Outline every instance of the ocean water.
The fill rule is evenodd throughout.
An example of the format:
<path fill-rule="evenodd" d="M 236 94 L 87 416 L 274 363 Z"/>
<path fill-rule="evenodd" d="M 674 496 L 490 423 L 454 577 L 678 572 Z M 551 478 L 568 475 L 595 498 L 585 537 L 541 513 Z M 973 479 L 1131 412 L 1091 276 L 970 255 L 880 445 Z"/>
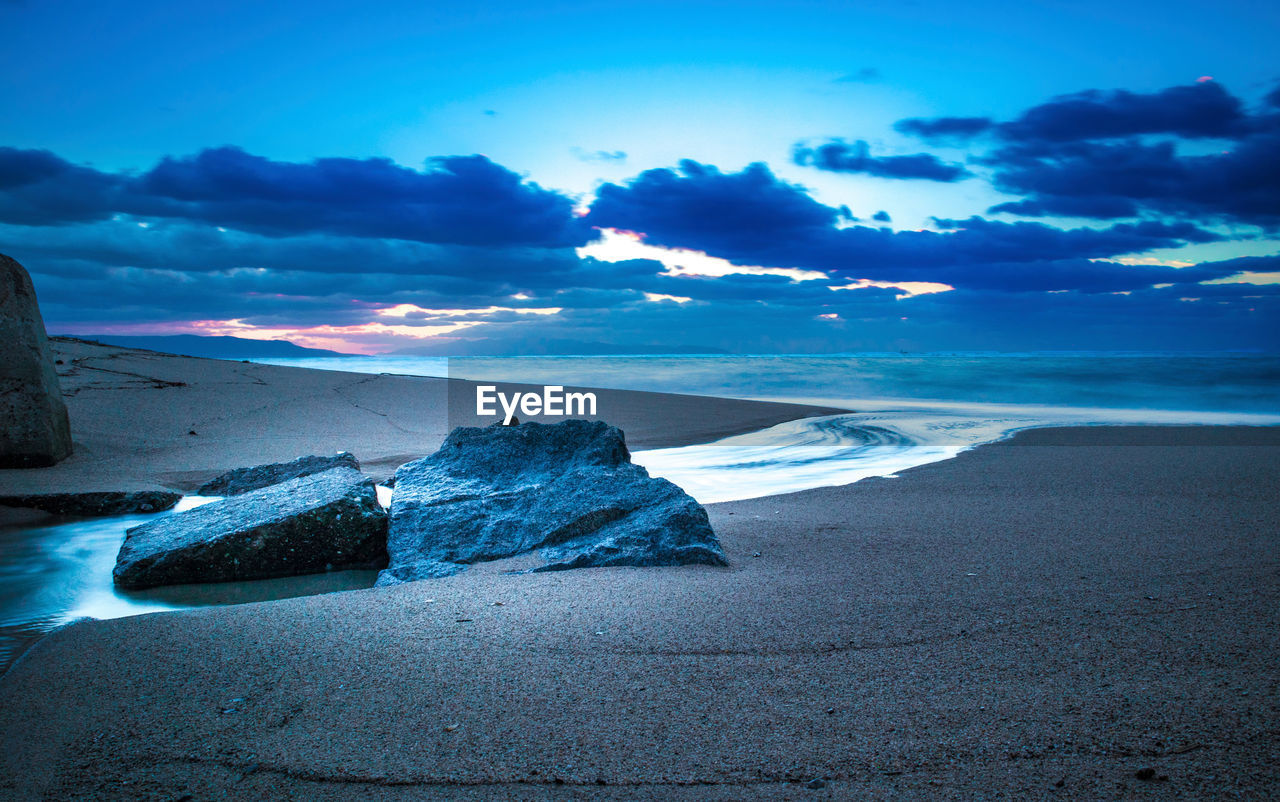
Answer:
<path fill-rule="evenodd" d="M 1072 353 L 902 355 L 898 354 L 691 356 L 628 356 L 432 357 L 393 356 L 254 360 L 262 363 L 364 373 L 381 373 L 601 387 L 846 406 L 869 400 L 904 400 L 1025 406 L 1272 414 L 1280 412 L 1280 356 L 1243 354 L 1144 354 L 1080 352 Z"/>
<path fill-rule="evenodd" d="M 701 502 L 710 503 L 848 483 L 872 476 L 892 476 L 901 470 L 954 456 L 964 449 L 1003 438 L 1021 429 L 1043 426 L 1129 424 L 1280 424 L 1280 356 L 1205 354 L 962 354 L 926 355 L 876 354 L 817 356 L 629 356 L 422 358 L 405 356 L 262 360 L 268 363 L 367 373 L 386 373 L 638 390 L 806 403 L 852 410 L 849 414 L 796 421 L 706 445 L 635 452 L 635 461 L 680 485 Z"/>
<path fill-rule="evenodd" d="M 701 502 L 710 503 L 848 483 L 872 476 L 892 477 L 909 468 L 941 460 L 1024 428 L 1058 425 L 1151 424 L 1237 424 L 1280 425 L 1280 357 L 1239 355 L 877 355 L 829 356 L 679 356 L 464 358 L 371 357 L 259 360 L 266 363 L 365 373 L 387 373 L 640 390 L 810 403 L 850 410 L 846 413 L 793 421 L 710 444 L 634 452 L 635 461 L 681 486 Z M 0 529 L 0 671 L 41 634 L 82 617 L 107 618 L 195 606 L 265 600 L 372 586 L 376 572 L 345 572 L 253 582 L 182 586 L 134 593 L 115 589 L 110 574 L 126 528 L 211 500 L 189 497 L 173 512 L 53 522 L 49 526 Z M 380 487 L 380 500 L 389 505 L 389 490 Z"/>
<path fill-rule="evenodd" d="M 187 585 L 126 592 L 115 587 L 111 578 L 116 556 L 129 528 L 219 500 L 215 497 L 186 496 L 173 508 L 164 512 L 71 519 L 54 517 L 41 526 L 0 526 L 0 674 L 39 638 L 58 627 L 85 618 L 104 619 L 208 605 L 253 602 L 373 586 L 377 571 L 346 571 L 259 581 Z"/>

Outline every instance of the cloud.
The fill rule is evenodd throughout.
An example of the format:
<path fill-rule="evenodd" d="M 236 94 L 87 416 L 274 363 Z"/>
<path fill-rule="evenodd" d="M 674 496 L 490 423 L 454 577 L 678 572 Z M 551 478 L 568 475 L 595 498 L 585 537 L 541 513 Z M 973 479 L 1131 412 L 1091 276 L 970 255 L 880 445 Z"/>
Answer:
<path fill-rule="evenodd" d="M 918 154 L 899 156 L 871 157 L 868 142 L 860 140 L 851 143 L 837 138 L 816 147 L 798 146 L 793 150 L 793 159 L 796 164 L 833 172 L 858 173 L 884 178 L 897 179 L 919 179 L 943 182 L 953 182 L 973 175 L 961 165 L 944 163 L 931 154 Z"/>
<path fill-rule="evenodd" d="M 1135 216 L 1145 212 L 1188 215 L 1201 219 L 1224 220 L 1273 227 L 1280 224 L 1280 130 L 1273 134 L 1250 136 L 1222 152 L 1203 155 L 1181 155 L 1171 141 L 1149 144 L 1134 140 L 1111 143 L 1072 143 L 1047 152 L 1025 153 L 1015 148 L 1001 149 L 986 160 L 997 168 L 992 182 L 1003 191 L 1026 196 L 1026 200 L 999 205 L 992 210 L 1035 216 L 1050 215 L 1090 217 L 1104 219 Z"/>
<path fill-rule="evenodd" d="M 102 219 L 111 215 L 111 208 L 126 180 L 122 177 L 101 173 L 91 168 L 74 165 L 46 150 L 27 150 L 0 146 L 0 221 L 28 225 L 62 224 Z"/>
<path fill-rule="evenodd" d="M 1250 122 L 1244 112 L 1242 103 L 1215 81 L 1205 81 L 1144 94 L 1121 90 L 1106 91 L 1090 90 L 1062 96 L 1029 109 L 1017 118 L 998 127 L 1000 137 L 1011 142 L 1063 142 L 1128 137 L 1143 134 L 1170 134 L 1185 138 L 1229 138 L 1248 131 Z"/>
<path fill-rule="evenodd" d="M 1108 291 L 1115 286 L 1138 287 L 1179 278 L 1177 273 L 1139 270 L 1126 264 L 1100 268 L 1088 260 L 1218 240 L 1221 236 L 1188 223 L 1168 224 L 1150 221 L 1117 224 L 1107 228 L 1061 229 L 1033 222 L 1010 223 L 979 218 L 937 221 L 939 231 L 918 231 L 838 224 L 843 218 L 839 210 L 816 202 L 802 188 L 778 179 L 764 165 L 754 164 L 737 173 L 723 173 L 714 167 L 686 160 L 676 169 L 648 170 L 626 185 L 604 184 L 586 219 L 591 225 L 637 232 L 651 245 L 695 250 L 739 264 L 818 270 L 856 280 L 940 282 L 956 287 L 1006 288 L 1011 291 L 1056 290 Z M 1107 285 L 1099 281 L 1099 272 L 1110 268 L 1118 278 Z"/>
<path fill-rule="evenodd" d="M 1146 134 L 1167 134 L 1185 138 L 1231 138 L 1250 132 L 1251 122 L 1240 101 L 1225 90 L 1220 83 L 1209 80 L 1148 93 L 1137 93 L 1125 90 L 1088 90 L 1060 96 L 1027 110 L 1011 121 L 998 123 L 987 117 L 908 118 L 897 122 L 893 127 L 901 133 L 927 139 L 965 139 L 989 132 L 1009 143 L 1055 143 L 1131 137 Z"/>
<path fill-rule="evenodd" d="M 581 161 L 588 162 L 624 163 L 629 156 L 626 152 L 621 150 L 607 151 L 602 150 L 588 151 L 578 147 L 574 147 L 570 149 L 574 156 Z"/>
<path fill-rule="evenodd" d="M 573 214 L 573 201 L 565 195 L 544 189 L 480 155 L 432 158 L 423 171 L 411 170 L 384 159 L 325 158 L 303 163 L 273 161 L 225 146 L 182 158 L 167 157 L 143 175 L 105 173 L 71 164 L 47 151 L 0 149 L 0 221 L 30 225 L 52 225 L 104 219 L 120 214 L 189 220 L 274 236 L 319 232 L 369 238 L 390 238 L 432 243 L 557 248 L 582 245 L 591 237 Z"/>
<path fill-rule="evenodd" d="M 894 128 L 901 133 L 922 138 L 928 141 L 966 140 L 990 130 L 994 125 L 994 121 L 985 117 L 941 117 L 932 119 L 910 118 L 901 120 L 894 124 Z"/>
<path fill-rule="evenodd" d="M 0 251 L 17 257 L 34 274 L 82 284 L 73 304 L 81 310 L 75 317 L 148 319 L 134 308 L 139 298 L 147 299 L 165 319 L 204 314 L 200 307 L 222 297 L 230 317 L 239 298 L 243 315 L 266 304 L 279 309 L 304 308 L 314 299 L 335 296 L 350 304 L 364 301 L 416 303 L 423 306 L 486 307 L 497 304 L 514 307 L 548 306 L 548 300 L 565 288 L 586 288 L 637 294 L 643 291 L 664 292 L 662 263 L 641 258 L 614 263 L 578 258 L 572 250 L 492 249 L 318 236 L 271 238 L 228 232 L 201 232 L 184 223 L 172 231 L 141 229 L 130 223 L 112 221 L 83 229 L 27 229 L 36 236 L 25 238 L 20 227 L 0 226 Z M 197 284 L 204 288 L 185 304 L 179 298 L 180 289 Z M 145 287 L 125 300 L 119 296 L 126 287 Z M 37 285 L 42 305 L 47 300 L 44 284 Z"/>
<path fill-rule="evenodd" d="M 1032 107 L 1010 121 L 998 123 L 982 116 L 900 120 L 896 130 L 932 141 L 963 139 L 985 134 L 991 150 L 973 160 L 991 168 L 994 188 L 1022 198 L 992 206 L 991 212 L 1035 216 L 1063 216 L 1109 219 L 1155 215 L 1187 215 L 1199 220 L 1244 223 L 1270 229 L 1280 225 L 1280 113 L 1264 109 L 1250 114 L 1244 103 L 1215 81 L 1206 80 L 1149 93 L 1091 90 L 1062 96 Z M 1280 101 L 1280 89 L 1264 100 L 1274 108 Z M 1225 140 L 1227 144 L 1214 148 L 1205 141 Z"/>
<path fill-rule="evenodd" d="M 722 173 L 715 167 L 684 159 L 676 169 L 659 168 L 645 171 L 624 186 L 608 183 L 601 186 L 585 220 L 589 225 L 646 233 L 652 243 L 672 247 L 687 247 L 716 255 L 718 251 L 737 250 L 752 242 L 763 248 L 772 242 L 835 224 L 841 212 L 815 201 L 802 188 L 781 181 L 762 163 L 751 164 L 738 173 Z"/>

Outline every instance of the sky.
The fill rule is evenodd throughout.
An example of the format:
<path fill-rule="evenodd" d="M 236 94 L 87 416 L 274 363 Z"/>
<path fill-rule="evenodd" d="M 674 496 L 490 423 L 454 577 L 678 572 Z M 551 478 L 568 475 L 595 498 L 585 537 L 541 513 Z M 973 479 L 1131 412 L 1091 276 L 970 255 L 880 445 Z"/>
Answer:
<path fill-rule="evenodd" d="M 425 4 L 418 2 L 92 2 L 0 0 L 0 249 L 29 268 L 50 333 L 234 335 L 358 353 L 491 354 L 634 352 L 804 353 L 977 350 L 1269 351 L 1280 348 L 1280 63 L 1274 59 L 1280 8 L 1259 3 L 991 2 L 767 2 Z"/>

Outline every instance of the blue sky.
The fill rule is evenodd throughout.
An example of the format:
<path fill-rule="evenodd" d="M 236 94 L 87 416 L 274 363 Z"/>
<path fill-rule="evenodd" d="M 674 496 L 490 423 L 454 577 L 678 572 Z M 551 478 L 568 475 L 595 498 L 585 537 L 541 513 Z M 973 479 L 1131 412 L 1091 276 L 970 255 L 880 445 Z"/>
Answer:
<path fill-rule="evenodd" d="M 1275 349 L 1277 314 L 1280 104 L 1267 98 L 1280 84 L 1272 44 L 1280 30 L 1280 10 L 1260 4 L 1122 3 L 489 3 L 470 9 L 415 3 L 97 3 L 0 1 L 7 43 L 0 57 L 0 247 L 30 268 L 51 331 L 90 333 L 232 333 L 363 351 L 526 352 L 614 347 L 789 351 L 1087 348 Z M 987 119 L 973 137 L 924 136 L 901 120 Z M 1090 128 L 1090 114 L 1104 114 L 1112 127 Z"/>

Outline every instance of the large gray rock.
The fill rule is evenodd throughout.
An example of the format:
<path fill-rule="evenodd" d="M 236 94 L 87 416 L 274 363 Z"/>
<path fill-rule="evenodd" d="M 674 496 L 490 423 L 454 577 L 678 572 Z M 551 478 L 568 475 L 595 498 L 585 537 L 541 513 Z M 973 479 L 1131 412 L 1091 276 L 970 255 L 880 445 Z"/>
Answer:
<path fill-rule="evenodd" d="M 289 462 L 262 465 L 231 470 L 202 485 L 197 491 L 197 495 L 216 496 L 229 496 L 241 494 L 303 476 L 314 474 L 340 467 L 347 467 L 359 471 L 360 465 L 356 458 L 347 451 L 331 456 L 303 456 Z"/>
<path fill-rule="evenodd" d="M 554 424 L 528 423 L 517 426 L 455 429 L 435 454 L 397 469 L 388 540 L 389 567 L 379 575 L 379 586 L 453 574 L 476 562 L 499 559 L 539 550 L 545 564 L 532 570 L 551 570 L 593 566 L 652 566 L 694 563 L 725 566 L 726 561 L 703 508 L 675 484 L 649 476 L 645 468 L 631 463 L 621 430 L 598 421 L 570 420 Z"/>
<path fill-rule="evenodd" d="M 212 503 L 129 529 L 118 556 L 114 572 L 114 583 L 125 588 L 144 588 L 162 585 L 243 580 L 320 572 L 343 567 L 379 567 L 385 563 L 386 514 L 377 501 L 373 482 L 351 468 L 338 468 Z"/>
<path fill-rule="evenodd" d="M 0 422 L 0 468 L 48 467 L 70 455 L 72 450 L 69 422 L 33 285 L 27 272 L 18 262 L 0 253 Z"/>

